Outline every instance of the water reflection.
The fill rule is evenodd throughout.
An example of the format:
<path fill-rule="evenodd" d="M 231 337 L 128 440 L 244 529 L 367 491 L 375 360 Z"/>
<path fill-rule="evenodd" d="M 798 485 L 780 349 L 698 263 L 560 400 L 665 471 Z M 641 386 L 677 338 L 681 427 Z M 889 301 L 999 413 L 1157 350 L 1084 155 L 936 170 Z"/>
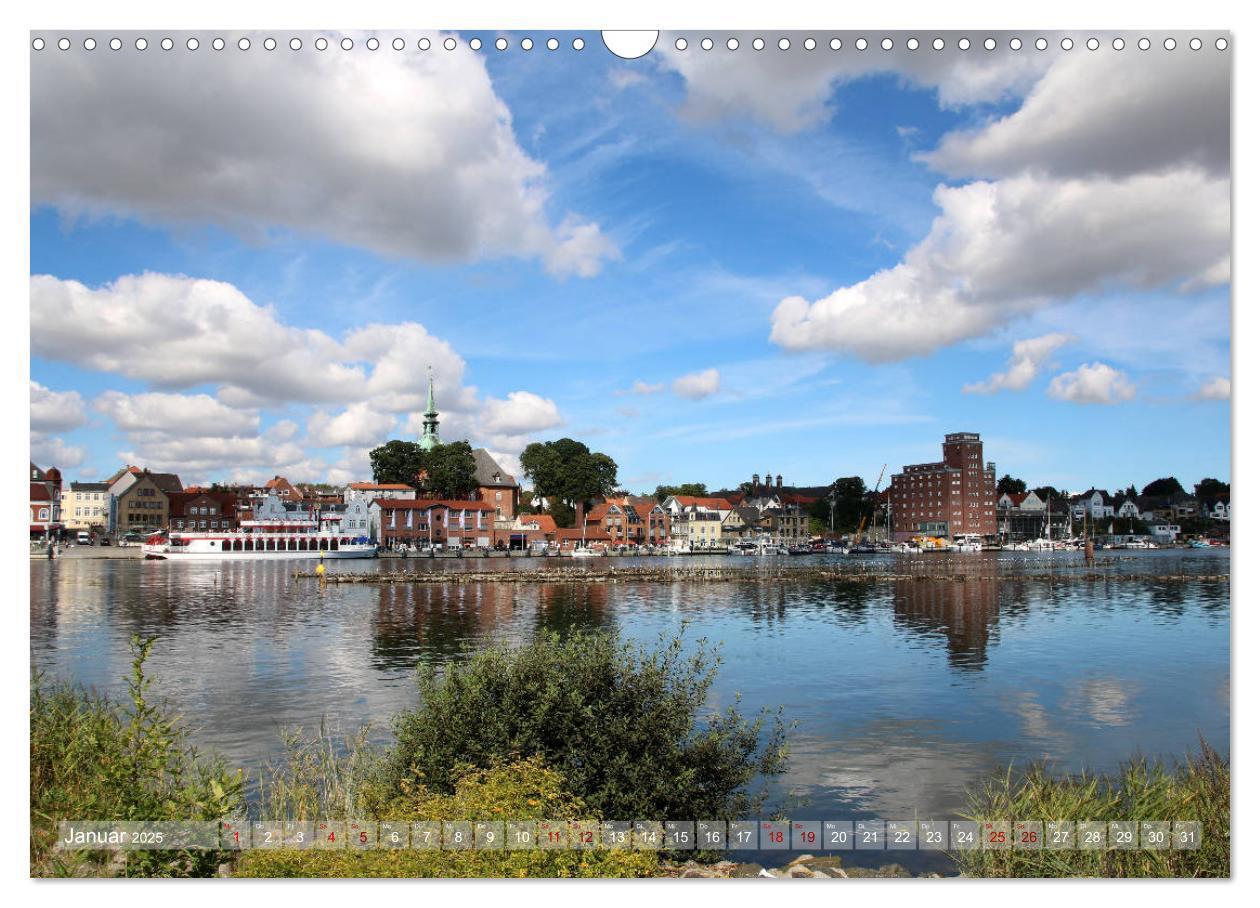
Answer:
<path fill-rule="evenodd" d="M 951 665 L 961 670 L 976 671 L 985 667 L 990 636 L 996 631 L 999 616 L 1000 582 L 992 578 L 948 582 L 913 580 L 895 582 L 893 596 L 894 619 L 898 626 L 914 633 L 943 637 Z"/>
<path fill-rule="evenodd" d="M 415 703 L 415 664 L 465 659 L 491 639 L 521 643 L 544 631 L 609 630 L 648 646 L 688 624 L 688 639 L 720 644 L 722 660 L 710 705 L 725 706 L 739 693 L 748 712 L 781 708 L 794 726 L 792 763 L 775 794 L 807 798 L 797 817 L 947 813 L 961 807 L 962 792 L 997 766 L 1047 757 L 1067 769 L 1114 766 L 1139 750 L 1151 756 L 1184 754 L 1202 734 L 1223 752 L 1229 748 L 1229 585 L 1218 579 L 1159 579 L 1185 573 L 1215 576 L 1228 573 L 1228 559 L 1212 552 L 1127 555 L 1095 568 L 1105 579 L 1084 580 L 1077 560 L 1005 557 L 828 561 L 846 576 L 721 583 L 614 581 L 547 583 L 320 584 L 295 577 L 284 562 L 175 565 L 123 560 L 31 562 L 31 662 L 53 675 L 121 694 L 131 633 L 160 636 L 150 667 L 163 695 L 193 724 L 195 741 L 251 772 L 277 751 L 280 727 L 328 725 L 344 732 L 371 721 L 377 741 L 387 739 L 390 717 Z M 416 561 L 337 565 L 346 571 L 456 570 L 459 564 Z M 506 560 L 475 560 L 464 566 L 477 571 L 508 569 Z M 871 579 L 876 568 L 914 579 Z"/>

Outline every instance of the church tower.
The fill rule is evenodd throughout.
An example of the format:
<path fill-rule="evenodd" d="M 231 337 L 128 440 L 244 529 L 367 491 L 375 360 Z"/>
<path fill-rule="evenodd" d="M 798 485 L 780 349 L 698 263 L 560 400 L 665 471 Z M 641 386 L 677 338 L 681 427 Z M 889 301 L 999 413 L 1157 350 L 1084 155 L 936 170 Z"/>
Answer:
<path fill-rule="evenodd" d="M 419 443 L 423 450 L 430 450 L 441 443 L 438 431 L 439 420 L 435 402 L 433 377 L 431 367 L 429 367 L 427 408 L 423 415 L 423 428 Z"/>

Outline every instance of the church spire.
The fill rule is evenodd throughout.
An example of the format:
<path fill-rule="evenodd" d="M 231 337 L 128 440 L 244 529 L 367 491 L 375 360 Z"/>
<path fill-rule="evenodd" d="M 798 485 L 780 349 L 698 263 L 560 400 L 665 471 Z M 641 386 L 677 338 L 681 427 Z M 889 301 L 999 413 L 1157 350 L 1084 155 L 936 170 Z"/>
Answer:
<path fill-rule="evenodd" d="M 428 389 L 427 408 L 423 415 L 423 428 L 419 443 L 422 449 L 430 450 L 440 443 L 438 428 L 439 421 L 435 400 L 432 367 L 430 366 L 428 372 Z"/>

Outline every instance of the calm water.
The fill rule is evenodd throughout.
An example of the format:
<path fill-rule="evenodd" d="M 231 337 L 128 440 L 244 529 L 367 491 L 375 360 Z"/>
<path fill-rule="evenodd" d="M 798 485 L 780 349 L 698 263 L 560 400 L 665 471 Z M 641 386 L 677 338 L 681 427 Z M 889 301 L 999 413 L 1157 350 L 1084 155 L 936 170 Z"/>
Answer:
<path fill-rule="evenodd" d="M 950 575 L 939 579 L 856 584 L 798 581 L 757 584 L 713 583 L 330 585 L 292 579 L 293 563 L 176 564 L 127 560 L 31 562 L 31 652 L 33 664 L 55 676 L 120 693 L 129 664 L 128 639 L 133 634 L 160 636 L 150 667 L 173 703 L 195 728 L 195 740 L 250 772 L 276 752 L 280 728 L 294 725 L 351 731 L 368 721 L 385 741 L 389 716 L 414 703 L 412 673 L 417 661 L 463 659 L 490 639 L 525 640 L 541 630 L 606 629 L 648 643 L 687 624 L 689 636 L 721 643 L 723 660 L 713 698 L 718 707 L 740 692 L 746 710 L 780 706 L 794 723 L 791 766 L 770 803 L 804 799 L 789 815 L 806 818 L 949 816 L 963 805 L 964 789 L 1006 763 L 1048 757 L 1063 769 L 1110 768 L 1137 752 L 1156 757 L 1177 756 L 1196 746 L 1199 735 L 1226 753 L 1229 745 L 1229 583 L 1214 579 L 1160 580 L 1159 574 L 1221 575 L 1230 572 L 1228 551 L 1101 552 L 1101 574 L 1147 575 L 1138 580 L 1081 581 L 1064 576 L 1082 571 L 1079 555 L 996 555 L 834 560 L 855 570 L 882 568 Z M 332 570 L 390 571 L 430 567 L 426 562 L 334 562 Z M 929 867 L 926 853 L 878 857 Z M 480 570 L 509 567 L 504 560 L 477 560 L 467 565 Z M 753 559 L 717 558 L 714 563 L 748 569 Z"/>

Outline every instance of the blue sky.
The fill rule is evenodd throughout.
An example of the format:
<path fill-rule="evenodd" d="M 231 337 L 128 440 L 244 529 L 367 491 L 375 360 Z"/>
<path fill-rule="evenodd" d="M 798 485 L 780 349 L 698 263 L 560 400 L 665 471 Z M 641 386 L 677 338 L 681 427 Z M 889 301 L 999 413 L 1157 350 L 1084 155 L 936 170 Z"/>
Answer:
<path fill-rule="evenodd" d="M 403 50 L 313 49 L 265 59 L 262 51 L 123 51 L 32 54 L 32 459 L 92 479 L 129 461 L 178 471 L 186 482 L 285 475 L 296 481 L 367 479 L 365 451 L 390 437 L 413 437 L 427 365 L 434 365 L 445 438 L 468 436 L 509 465 L 526 442 L 569 435 L 613 456 L 630 490 L 689 480 L 727 487 L 768 469 L 801 486 L 937 458 L 944 432 L 980 431 L 999 472 L 1073 489 L 1141 484 L 1170 472 L 1186 483 L 1230 473 L 1228 68 L 1217 51 L 1171 55 L 1154 68 L 1132 52 L 941 50 L 829 50 L 725 48 L 676 50 L 671 34 L 646 59 L 619 61 L 588 34 L 584 51 L 519 50 L 494 51 L 495 33 L 463 34 L 484 41 L 482 51 Z M 1144 134 L 1130 123 L 1188 123 L 1180 132 Z M 65 121 L 92 138 L 65 143 Z"/>

